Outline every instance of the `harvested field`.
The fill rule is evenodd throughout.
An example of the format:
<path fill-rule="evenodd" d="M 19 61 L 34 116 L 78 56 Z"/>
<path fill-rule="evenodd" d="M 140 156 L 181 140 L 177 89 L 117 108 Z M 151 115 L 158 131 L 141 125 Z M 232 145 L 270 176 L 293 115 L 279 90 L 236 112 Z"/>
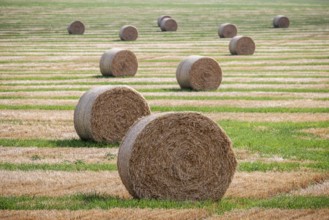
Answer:
<path fill-rule="evenodd" d="M 11 211 L 7 210 L 0 213 L 0 218 L 5 220 L 16 219 L 30 219 L 41 218 L 45 220 L 66 219 L 97 219 L 102 220 L 111 219 L 116 220 L 125 219 L 130 220 L 139 219 L 143 219 L 147 220 L 151 219 L 156 220 L 171 220 L 180 219 L 184 220 L 195 219 L 203 219 L 209 216 L 209 214 L 206 210 L 198 209 L 187 209 L 183 210 L 171 209 L 138 209 L 118 208 L 114 208 L 107 211 L 98 209 L 81 211 L 58 211 L 54 210 L 48 211 L 42 211 L 38 210 L 34 211 Z"/>
<path fill-rule="evenodd" d="M 225 214 L 222 216 L 214 216 L 206 219 L 213 220 L 222 220 L 245 219 L 265 219 L 263 220 L 272 219 L 301 219 L 305 220 L 310 219 L 327 219 L 327 218 L 329 214 L 329 209 L 314 209 L 316 210 L 306 209 L 293 210 L 283 209 L 272 209 L 252 208 L 254 209 L 240 211 L 242 210 L 235 211 Z"/>
<path fill-rule="evenodd" d="M 1 10 L 0 27 L 0 219 L 54 219 L 58 218 L 85 219 L 97 218 L 102 219 L 278 219 L 328 219 L 329 201 L 328 189 L 329 133 L 329 5 L 325 0 L 271 1 L 267 0 L 235 1 L 220 0 L 160 2 L 156 0 L 96 1 L 78 0 L 67 2 L 61 0 L 45 1 L 2 0 L 0 4 Z M 119 177 L 116 164 L 119 144 L 87 142 L 80 140 L 74 128 L 73 118 L 74 108 L 82 94 L 92 88 L 106 85 L 125 85 L 134 88 L 145 97 L 153 113 L 173 111 L 198 111 L 211 118 L 223 128 L 232 141 L 238 164 L 237 171 L 228 190 L 220 202 L 180 202 L 145 199 L 136 200 L 129 195 Z M 176 80 L 176 70 L 180 62 L 190 55 L 211 57 L 221 66 L 222 80 L 219 88 L 211 91 L 196 91 L 180 88 Z M 134 77 L 106 77 L 101 75 L 99 64 L 101 55 L 112 48 L 123 48 L 134 52 L 138 62 L 138 71 Z M 231 39 L 218 37 L 218 26 L 225 22 L 229 22 L 238 26 L 238 34 L 252 38 L 257 48 L 252 56 L 231 56 L 228 46 Z M 118 31 L 125 23 L 138 28 L 138 41 L 119 41 Z M 180 27 L 175 31 L 162 32 L 156 23 L 160 15 L 171 15 Z M 84 35 L 68 34 L 67 25 L 78 19 L 85 25 Z M 289 17 L 289 28 L 273 28 L 272 18 L 280 13 Z"/>
<path fill-rule="evenodd" d="M 123 198 L 131 198 L 121 181 L 117 172 L 73 172 L 51 171 L 31 171 L 27 172 L 23 171 L 4 171 L 0 171 L 0 178 L 5 181 L 1 181 L 1 196 L 17 196 L 21 195 L 32 196 L 58 196 L 88 193 L 97 193 Z"/>

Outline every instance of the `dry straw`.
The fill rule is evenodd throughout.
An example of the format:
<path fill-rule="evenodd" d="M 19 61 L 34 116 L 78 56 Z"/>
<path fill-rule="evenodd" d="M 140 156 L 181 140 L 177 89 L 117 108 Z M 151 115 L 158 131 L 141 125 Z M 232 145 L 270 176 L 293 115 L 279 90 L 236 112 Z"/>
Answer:
<path fill-rule="evenodd" d="M 72 22 L 68 27 L 67 30 L 69 34 L 83 34 L 85 30 L 85 28 L 84 24 L 80 21 L 76 21 Z"/>
<path fill-rule="evenodd" d="M 278 28 L 288 28 L 290 23 L 289 19 L 287 19 L 289 18 L 283 15 L 278 15 L 274 17 L 273 20 L 273 27 Z"/>
<path fill-rule="evenodd" d="M 135 41 L 138 37 L 138 31 L 136 27 L 130 25 L 126 25 L 122 27 L 121 28 L 119 34 L 120 39 L 124 41 Z"/>
<path fill-rule="evenodd" d="M 220 200 L 226 191 L 232 180 L 237 164 L 230 139 L 220 127 L 212 120 L 198 113 L 188 112 L 181 113 L 160 113 L 147 116 L 137 121 L 128 131 L 123 140 L 119 149 L 118 158 L 118 168 L 120 176 L 129 193 L 136 198 L 150 198 L 176 200 Z"/>
<path fill-rule="evenodd" d="M 165 18 L 161 20 L 160 25 L 161 31 L 176 31 L 178 26 L 177 27 L 177 23 L 174 19 L 170 18 Z"/>
<path fill-rule="evenodd" d="M 231 38 L 237 35 L 237 29 L 236 25 L 228 23 L 224 23 L 226 24 L 221 24 L 218 30 L 218 34 L 220 38 Z"/>
<path fill-rule="evenodd" d="M 214 90 L 219 87 L 222 80 L 222 72 L 220 67 L 218 63 L 213 59 L 208 57 L 192 55 L 184 59 L 178 66 L 176 72 L 176 78 L 178 83 L 182 89 L 186 88 L 196 90 Z"/>
<path fill-rule="evenodd" d="M 101 57 L 99 67 L 100 65 L 100 70 L 103 76 L 133 76 L 136 74 L 138 67 L 138 62 L 136 57 L 134 53 L 129 50 L 122 49 L 118 48 L 114 48 L 110 50 L 105 52 Z"/>
<path fill-rule="evenodd" d="M 83 94 L 76 107 L 74 113 L 74 125 L 77 133 L 82 140 L 91 140 L 99 142 L 105 142 L 112 143 L 121 141 L 130 126 L 139 118 L 150 114 L 150 109 L 146 101 L 143 96 L 133 89 L 127 86 L 100 86 L 92 89 Z"/>
<path fill-rule="evenodd" d="M 234 55 L 250 55 L 254 54 L 255 50 L 255 44 L 253 40 L 249 37 L 241 36 L 234 36 L 236 37 L 232 38 L 229 44 L 229 49 L 231 54 Z"/>
<path fill-rule="evenodd" d="M 167 15 L 163 15 L 159 17 L 158 16 L 157 23 L 157 24 L 160 28 L 160 26 L 162 19 L 166 18 L 170 18 L 172 17 Z"/>

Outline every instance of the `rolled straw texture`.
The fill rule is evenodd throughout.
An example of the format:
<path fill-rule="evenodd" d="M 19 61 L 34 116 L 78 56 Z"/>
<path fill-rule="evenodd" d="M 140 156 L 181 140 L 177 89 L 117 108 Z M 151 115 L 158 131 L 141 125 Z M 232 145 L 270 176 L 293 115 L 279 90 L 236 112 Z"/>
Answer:
<path fill-rule="evenodd" d="M 164 18 L 163 20 L 162 18 L 160 25 L 161 31 L 176 31 L 178 27 L 177 23 L 174 19 L 170 18 Z"/>
<path fill-rule="evenodd" d="M 101 57 L 100 62 L 100 70 L 103 76 L 133 76 L 136 74 L 138 67 L 138 63 L 137 58 L 134 53 L 129 50 L 122 49 L 118 48 L 114 48 L 110 50 L 105 52 Z"/>
<path fill-rule="evenodd" d="M 83 94 L 76 107 L 74 113 L 74 123 L 75 129 L 80 138 L 84 140 L 90 140 L 100 142 L 104 142 L 113 143 L 121 141 L 130 126 L 139 118 L 150 114 L 150 109 L 146 101 L 143 96 L 133 89 L 127 86 L 101 86 L 92 89 Z"/>
<path fill-rule="evenodd" d="M 274 17 L 273 20 L 273 27 L 278 28 L 288 28 L 290 24 L 290 22 L 288 18 L 289 17 L 287 17 L 283 15 L 278 15 Z"/>
<path fill-rule="evenodd" d="M 219 87 L 222 80 L 222 71 L 218 63 L 213 59 L 209 57 L 199 56 L 193 55 L 184 59 L 178 66 L 176 72 L 176 78 L 178 83 L 182 89 L 188 88 L 195 90 L 214 90 Z"/>
<path fill-rule="evenodd" d="M 220 38 L 231 38 L 237 35 L 237 28 L 234 24 L 226 23 L 225 24 L 221 24 L 218 30 L 218 34 Z"/>
<path fill-rule="evenodd" d="M 80 21 L 76 21 L 72 22 L 68 27 L 67 30 L 69 34 L 75 34 L 80 35 L 78 34 L 83 34 L 85 30 L 85 28 L 84 24 Z"/>
<path fill-rule="evenodd" d="M 139 120 L 129 129 L 120 146 L 118 156 L 118 168 L 121 179 L 130 194 L 136 198 L 150 198 L 176 200 L 221 200 L 232 180 L 237 164 L 230 139 L 220 127 L 212 120 L 200 114 L 191 112 L 182 112 L 180 113 L 160 113 L 147 116 Z"/>
<path fill-rule="evenodd" d="M 170 18 L 172 17 L 167 15 L 163 15 L 159 17 L 158 16 L 157 23 L 157 24 L 160 28 L 160 26 L 162 19 L 166 18 Z"/>
<path fill-rule="evenodd" d="M 138 37 L 138 31 L 136 27 L 130 25 L 126 25 L 124 26 L 120 29 L 119 36 L 121 40 L 126 41 L 135 41 Z"/>
<path fill-rule="evenodd" d="M 255 50 L 255 44 L 253 40 L 249 37 L 241 36 L 236 36 L 232 38 L 229 44 L 229 49 L 231 54 L 234 55 L 250 55 L 254 54 Z"/>

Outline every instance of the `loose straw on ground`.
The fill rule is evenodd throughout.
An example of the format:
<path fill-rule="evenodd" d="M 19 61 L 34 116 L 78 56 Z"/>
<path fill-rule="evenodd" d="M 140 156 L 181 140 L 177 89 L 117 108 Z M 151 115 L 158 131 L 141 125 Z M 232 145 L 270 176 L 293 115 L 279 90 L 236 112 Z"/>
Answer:
<path fill-rule="evenodd" d="M 74 113 L 74 125 L 78 135 L 84 140 L 90 140 L 100 142 L 105 142 L 112 143 L 121 141 L 121 140 L 130 126 L 139 118 L 150 114 L 150 109 L 146 101 L 142 95 L 135 90 L 127 86 L 101 86 L 92 89 L 83 94 L 76 107 Z"/>
<path fill-rule="evenodd" d="M 138 37 L 138 31 L 136 27 L 130 25 L 126 25 L 124 26 L 120 29 L 119 36 L 121 40 L 126 41 L 135 41 Z"/>
<path fill-rule="evenodd" d="M 229 44 L 229 49 L 231 54 L 234 55 L 250 55 L 254 54 L 255 50 L 255 44 L 253 40 L 249 37 L 241 36 L 234 36 L 236 37 L 232 38 Z"/>
<path fill-rule="evenodd" d="M 67 30 L 69 34 L 71 34 L 80 35 L 84 33 L 85 29 L 85 28 L 84 24 L 80 21 L 76 21 L 72 22 L 68 27 Z"/>
<path fill-rule="evenodd" d="M 278 15 L 274 17 L 273 20 L 273 27 L 278 28 L 288 28 L 290 24 L 290 22 L 288 18 L 289 17 L 287 17 L 283 15 Z"/>
<path fill-rule="evenodd" d="M 136 198 L 150 198 L 176 200 L 220 200 L 226 191 L 232 180 L 237 164 L 232 148 L 232 144 L 229 138 L 225 133 L 223 129 L 210 119 L 200 114 L 191 112 L 182 112 L 180 113 L 160 113 L 147 116 L 136 122 L 128 131 L 123 140 L 119 149 L 118 158 L 118 168 L 120 176 L 125 186 L 131 195 Z"/>
<path fill-rule="evenodd" d="M 182 89 L 205 90 L 214 90 L 219 87 L 222 80 L 222 72 L 220 67 L 218 63 L 213 59 L 209 57 L 199 56 L 193 55 L 186 58 L 181 62 L 177 68 L 176 73 L 176 77 L 177 81 Z"/>
<path fill-rule="evenodd" d="M 228 23 L 224 23 L 226 24 L 221 24 L 218 30 L 218 34 L 220 38 L 231 38 L 237 35 L 237 29 L 236 25 Z"/>
<path fill-rule="evenodd" d="M 134 53 L 129 50 L 122 49 L 118 48 L 114 48 L 110 50 L 105 52 L 101 57 L 99 67 L 100 65 L 100 70 L 103 76 L 133 76 L 136 74 L 138 67 L 138 62 L 136 57 Z"/>

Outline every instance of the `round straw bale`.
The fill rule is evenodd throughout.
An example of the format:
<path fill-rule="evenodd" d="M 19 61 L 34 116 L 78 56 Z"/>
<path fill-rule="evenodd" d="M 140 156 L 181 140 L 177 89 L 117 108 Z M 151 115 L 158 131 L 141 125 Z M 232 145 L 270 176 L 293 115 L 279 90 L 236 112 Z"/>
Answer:
<path fill-rule="evenodd" d="M 75 129 L 80 138 L 84 140 L 91 140 L 99 142 L 105 142 L 112 143 L 121 141 L 130 126 L 139 118 L 150 114 L 150 109 L 147 103 L 141 94 L 140 94 L 135 90 L 127 86 L 101 86 L 92 89 L 84 93 L 80 99 L 74 111 L 74 123 Z"/>
<path fill-rule="evenodd" d="M 80 21 L 75 21 L 73 22 L 69 25 L 67 29 L 69 34 L 83 34 L 85 30 L 85 28 L 84 24 Z"/>
<path fill-rule="evenodd" d="M 192 55 L 184 59 L 178 66 L 176 72 L 176 78 L 178 83 L 182 89 L 186 88 L 196 90 L 214 90 L 219 87 L 222 80 L 222 72 L 220 67 L 218 63 L 213 59 L 208 57 Z"/>
<path fill-rule="evenodd" d="M 157 24 L 160 28 L 160 26 L 162 19 L 166 18 L 170 18 L 172 17 L 167 15 L 164 15 L 160 16 L 157 20 Z"/>
<path fill-rule="evenodd" d="M 136 198 L 150 198 L 176 200 L 220 200 L 224 194 L 232 180 L 237 164 L 230 139 L 220 127 L 212 120 L 198 113 L 188 112 L 183 112 L 179 113 L 160 113 L 147 116 L 137 121 L 128 131 L 123 140 L 119 149 L 117 165 L 121 179 L 130 194 Z"/>
<path fill-rule="evenodd" d="M 229 49 L 231 54 L 234 55 L 250 55 L 254 54 L 255 48 L 255 44 L 253 40 L 249 37 L 241 36 L 236 36 L 232 38 L 229 44 Z"/>
<path fill-rule="evenodd" d="M 177 23 L 174 19 L 170 18 L 164 18 L 163 20 L 162 18 L 160 25 L 161 31 L 176 31 L 177 29 Z"/>
<path fill-rule="evenodd" d="M 101 57 L 100 62 L 100 70 L 103 76 L 133 76 L 136 74 L 138 67 L 138 62 L 136 57 L 134 53 L 129 50 L 122 49 L 118 48 L 114 48 L 110 50 L 105 52 Z"/>
<path fill-rule="evenodd" d="M 135 41 L 138 37 L 138 32 L 136 27 L 130 25 L 127 25 L 123 26 L 120 30 L 119 35 L 121 40 L 126 41 Z"/>
<path fill-rule="evenodd" d="M 221 24 L 218 30 L 218 34 L 220 38 L 231 38 L 237 35 L 237 28 L 234 24 L 226 23 L 225 24 Z"/>
<path fill-rule="evenodd" d="M 273 20 L 273 27 L 278 28 L 288 28 L 290 23 L 289 19 L 287 19 L 289 18 L 283 15 L 278 15 L 274 17 Z"/>

